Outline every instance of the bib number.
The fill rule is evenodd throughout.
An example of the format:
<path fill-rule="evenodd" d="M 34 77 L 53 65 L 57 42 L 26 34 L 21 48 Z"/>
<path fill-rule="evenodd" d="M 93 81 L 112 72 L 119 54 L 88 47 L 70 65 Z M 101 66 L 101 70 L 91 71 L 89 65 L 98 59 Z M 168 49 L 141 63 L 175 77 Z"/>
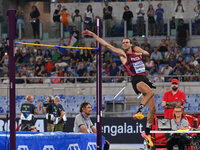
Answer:
<path fill-rule="evenodd" d="M 133 67 L 134 67 L 136 73 L 138 74 L 144 72 L 145 72 L 145 66 L 143 62 L 141 61 L 133 63 Z"/>

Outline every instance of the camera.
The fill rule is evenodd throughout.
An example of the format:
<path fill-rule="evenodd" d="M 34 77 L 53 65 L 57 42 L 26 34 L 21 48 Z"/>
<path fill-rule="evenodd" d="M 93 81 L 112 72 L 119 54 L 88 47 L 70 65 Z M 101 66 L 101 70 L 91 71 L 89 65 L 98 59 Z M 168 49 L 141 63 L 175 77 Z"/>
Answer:
<path fill-rule="evenodd" d="M 45 101 L 44 103 L 43 101 L 43 106 L 46 107 L 51 104 L 53 103 L 53 97 L 52 96 L 48 96 Z M 48 102 L 48 100 L 49 100 L 49 101 Z"/>

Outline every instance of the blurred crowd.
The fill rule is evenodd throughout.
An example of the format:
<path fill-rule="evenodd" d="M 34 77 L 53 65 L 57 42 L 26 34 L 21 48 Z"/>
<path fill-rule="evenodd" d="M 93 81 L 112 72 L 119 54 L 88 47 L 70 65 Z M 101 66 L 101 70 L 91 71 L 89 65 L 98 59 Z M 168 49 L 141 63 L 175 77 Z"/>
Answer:
<path fill-rule="evenodd" d="M 69 83 L 75 83 L 75 77 L 85 77 L 77 80 L 77 81 L 83 83 L 91 83 L 96 81 L 96 52 L 89 50 L 75 50 L 59 48 L 50 49 L 42 47 L 37 47 L 24 46 L 20 47 L 15 47 L 16 77 L 30 77 L 27 79 L 17 79 L 15 83 Z M 142 57 L 145 63 L 147 75 L 153 76 L 155 81 L 168 81 L 169 78 L 163 76 L 174 75 L 172 76 L 188 75 L 181 78 L 182 81 L 200 81 L 200 48 L 197 47 L 193 49 L 185 47 L 189 38 L 188 27 L 184 22 L 183 17 L 184 9 L 181 0 L 177 0 L 177 4 L 175 10 L 175 14 L 170 22 L 171 33 L 175 29 L 176 42 L 172 44 L 170 37 L 166 36 L 166 38 L 161 40 L 160 44 L 154 47 L 149 43 L 147 38 L 144 38 L 144 42 L 140 43 L 134 38 L 131 38 L 133 45 L 142 47 L 142 48 L 150 53 L 150 57 Z M 60 4 L 58 4 L 53 14 L 53 20 L 57 26 L 58 31 L 59 30 L 61 21 L 63 23 L 65 31 L 69 31 L 71 35 L 73 35 L 77 41 L 78 46 L 82 47 L 86 46 L 91 47 L 96 47 L 96 44 L 92 42 L 88 45 L 85 44 L 80 37 L 80 33 L 81 29 L 80 22 L 84 22 L 84 29 L 95 31 L 95 19 L 100 16 L 95 17 L 93 12 L 92 5 L 88 5 L 83 17 L 80 14 L 80 10 L 76 9 L 71 15 L 70 10 Z M 162 7 L 162 3 L 158 2 L 156 10 L 150 3 L 148 10 L 144 10 L 143 3 L 139 3 L 139 4 L 135 14 L 131 11 L 127 4 L 124 8 L 123 20 L 127 21 L 127 29 L 132 31 L 132 21 L 135 15 L 137 20 L 137 31 L 138 35 L 144 35 L 144 16 L 147 15 L 150 35 L 164 35 L 164 21 L 163 16 L 165 11 Z M 120 61 L 118 55 L 104 48 L 103 47 L 102 60 L 102 68 L 103 82 L 120 82 L 124 81 L 126 76 L 128 75 Z M 9 60 L 8 55 L 8 39 L 3 39 L 0 44 L 0 77 L 5 77 L 2 81 L 4 84 L 9 82 L 8 77 L 9 71 L 8 66 Z M 109 5 L 108 1 L 104 1 L 105 6 L 103 9 L 103 20 L 105 21 L 106 29 L 106 35 L 110 36 L 113 25 L 113 19 L 112 14 L 113 8 Z M 36 6 L 32 6 L 32 10 L 30 14 L 30 19 L 33 31 L 34 38 L 39 38 L 39 21 L 40 12 Z M 24 20 L 24 13 L 20 6 L 16 12 L 16 29 L 18 29 L 21 24 L 23 31 L 25 27 Z M 193 8 L 196 13 L 195 20 L 195 32 L 200 35 L 200 5 L 199 3 Z M 70 29 L 68 17 L 71 16 L 74 24 L 73 28 Z M 61 39 L 59 45 L 70 45 L 66 40 Z M 120 48 L 121 45 L 117 45 L 113 40 L 109 40 L 110 44 Z M 119 76 L 119 78 L 111 78 L 107 76 Z M 32 77 L 45 77 L 43 78 L 30 78 Z M 39 41 L 35 41 L 35 43 L 39 43 Z M 62 77 L 70 77 L 67 79 Z"/>
<path fill-rule="evenodd" d="M 96 72 L 96 51 L 89 50 L 67 49 L 58 48 L 49 49 L 42 47 L 33 47 L 25 45 L 21 47 L 15 47 L 16 76 L 17 77 L 46 77 L 44 78 L 39 78 L 17 79 L 15 83 L 25 83 L 23 82 L 32 83 L 74 83 L 75 81 L 74 77 L 85 77 L 77 80 L 78 82 L 85 83 L 90 83 L 95 82 Z M 132 38 L 133 45 L 141 46 L 142 48 L 150 53 L 150 56 L 142 57 L 145 63 L 147 75 L 150 75 L 154 77 L 155 81 L 169 81 L 168 77 L 163 77 L 170 75 L 177 76 L 184 75 L 188 75 L 183 77 L 182 76 L 182 81 L 200 81 L 200 48 L 196 47 L 194 53 L 185 53 L 186 47 L 182 48 L 178 45 L 176 43 L 172 43 L 169 37 L 166 37 L 166 39 L 162 39 L 160 44 L 156 47 L 152 47 L 149 43 L 146 37 L 143 42 L 139 44 L 136 39 Z M 102 68 L 103 82 L 121 82 L 126 80 L 127 73 L 121 63 L 117 54 L 109 51 L 108 49 L 103 48 L 102 57 Z M 8 65 L 9 61 L 8 54 L 8 41 L 2 39 L 0 47 L 1 51 L 0 56 L 0 77 L 4 77 L 7 78 L 9 72 Z M 110 42 L 114 47 L 121 47 L 111 40 Z M 83 47 L 87 45 L 80 41 L 79 46 Z M 92 47 L 96 47 L 95 43 L 91 42 L 89 46 Z M 59 45 L 64 45 L 65 41 L 61 39 Z M 119 78 L 110 78 L 107 76 L 119 76 Z M 8 83 L 8 79 L 3 79 L 3 83 Z M 71 77 L 67 79 L 61 77 Z M 39 43 L 37 40 L 35 43 Z"/>

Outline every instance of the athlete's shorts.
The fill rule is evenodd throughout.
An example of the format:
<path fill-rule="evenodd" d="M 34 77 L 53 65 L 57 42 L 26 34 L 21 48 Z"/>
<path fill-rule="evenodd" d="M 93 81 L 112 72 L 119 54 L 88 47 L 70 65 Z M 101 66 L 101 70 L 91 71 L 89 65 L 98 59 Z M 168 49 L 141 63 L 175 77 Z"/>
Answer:
<path fill-rule="evenodd" d="M 136 85 L 138 84 L 136 83 L 142 82 L 146 83 L 150 88 L 155 88 L 153 89 L 157 88 L 153 85 L 153 83 L 149 81 L 149 80 L 146 76 L 142 75 L 136 75 L 131 77 L 132 86 L 136 94 L 140 94 L 141 92 L 138 90 Z"/>

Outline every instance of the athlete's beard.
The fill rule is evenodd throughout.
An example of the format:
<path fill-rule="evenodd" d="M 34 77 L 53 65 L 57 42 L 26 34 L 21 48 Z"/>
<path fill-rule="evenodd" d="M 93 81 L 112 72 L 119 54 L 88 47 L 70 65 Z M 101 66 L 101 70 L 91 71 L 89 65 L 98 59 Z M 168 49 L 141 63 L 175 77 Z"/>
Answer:
<path fill-rule="evenodd" d="M 126 52 L 129 51 L 130 47 L 123 50 Z"/>
<path fill-rule="evenodd" d="M 130 49 L 128 48 L 123 50 L 125 51 L 126 52 Z"/>
<path fill-rule="evenodd" d="M 178 87 L 173 86 L 172 89 L 173 91 L 177 91 Z"/>

